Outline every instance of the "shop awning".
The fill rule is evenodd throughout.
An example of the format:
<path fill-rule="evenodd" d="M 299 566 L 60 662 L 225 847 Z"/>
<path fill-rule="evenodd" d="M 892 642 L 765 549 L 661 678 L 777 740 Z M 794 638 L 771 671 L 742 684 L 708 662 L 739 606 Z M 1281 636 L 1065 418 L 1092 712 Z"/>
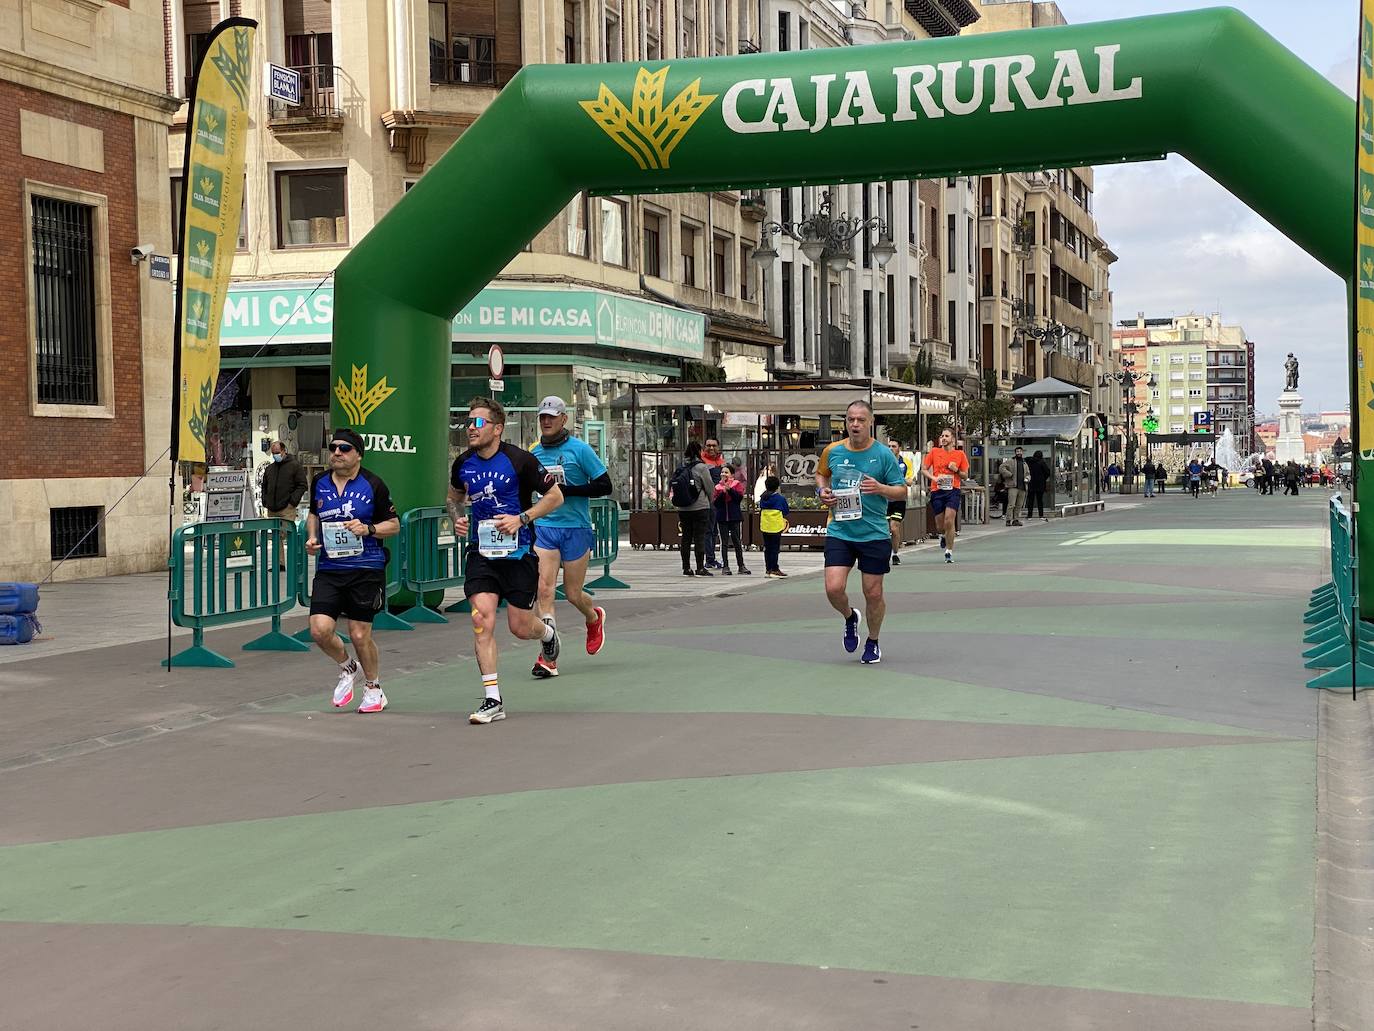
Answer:
<path fill-rule="evenodd" d="M 922 395 L 921 389 L 871 385 L 869 381 L 828 381 L 765 382 L 732 384 L 660 384 L 637 385 L 633 388 L 639 408 L 658 407 L 703 406 L 718 412 L 746 412 L 806 416 L 841 416 L 849 404 L 856 400 L 870 400 L 877 415 L 949 414 L 948 400 Z"/>

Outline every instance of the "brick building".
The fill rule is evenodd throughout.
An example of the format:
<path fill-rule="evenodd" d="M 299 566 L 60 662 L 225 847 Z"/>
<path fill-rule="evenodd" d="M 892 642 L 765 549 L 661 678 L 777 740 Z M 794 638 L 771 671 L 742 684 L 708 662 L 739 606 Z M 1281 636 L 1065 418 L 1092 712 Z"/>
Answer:
<path fill-rule="evenodd" d="M 0 579 L 42 580 L 60 556 L 76 552 L 54 575 L 60 580 L 157 568 L 166 560 L 166 495 L 173 295 L 168 281 L 150 279 L 148 261 L 133 261 L 132 251 L 143 244 L 164 255 L 172 253 L 165 159 L 167 131 L 176 104 L 165 95 L 161 0 L 111 0 L 101 4 L 40 0 L 0 0 L 0 293 L 7 298 L 7 318 L 0 321 L 0 519 L 8 529 L 0 555 Z"/>

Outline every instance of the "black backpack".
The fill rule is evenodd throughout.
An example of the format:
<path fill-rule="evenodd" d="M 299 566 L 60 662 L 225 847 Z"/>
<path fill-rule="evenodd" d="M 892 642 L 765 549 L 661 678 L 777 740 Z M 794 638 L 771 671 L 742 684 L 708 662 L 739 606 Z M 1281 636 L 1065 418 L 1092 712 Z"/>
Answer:
<path fill-rule="evenodd" d="M 700 493 L 700 487 L 693 473 L 694 465 L 689 463 L 682 463 L 674 472 L 669 482 L 670 498 L 675 507 L 686 508 L 696 503 Z"/>

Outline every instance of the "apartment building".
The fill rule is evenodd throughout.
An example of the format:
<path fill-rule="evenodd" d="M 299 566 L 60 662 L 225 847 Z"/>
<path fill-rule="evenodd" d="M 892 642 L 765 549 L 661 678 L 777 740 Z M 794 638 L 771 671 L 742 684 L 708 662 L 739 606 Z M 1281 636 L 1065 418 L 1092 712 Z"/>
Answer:
<path fill-rule="evenodd" d="M 165 565 L 173 296 L 169 282 L 152 278 L 142 245 L 151 244 L 165 256 L 170 217 L 164 156 L 169 123 L 177 106 L 164 95 L 160 0 L 67 3 L 60 0 L 0 0 L 0 224 L 10 244 L 0 259 L 0 290 L 8 302 L 0 333 L 0 514 L 7 532 L 0 553 L 0 580 L 70 579 L 151 570 Z"/>
<path fill-rule="evenodd" d="M 806 257 L 797 241 L 782 236 L 773 241 L 780 257 L 768 272 L 765 290 L 769 327 L 783 340 L 775 370 L 780 377 L 809 377 L 823 373 L 895 379 L 924 354 L 935 377 L 927 393 L 953 398 L 969 371 L 973 351 L 972 180 L 964 179 L 900 181 L 765 191 L 761 198 L 769 220 L 789 224 L 810 218 L 828 198 L 831 217 L 882 218 L 897 252 L 883 269 L 871 257 L 880 234 L 866 230 L 854 241 L 851 262 L 838 272 L 827 272 Z M 975 6 L 963 0 L 904 4 L 886 0 L 847 4 L 843 12 L 827 0 L 804 4 L 791 0 L 765 0 L 742 17 L 741 28 L 755 34 L 741 42 L 741 50 L 783 51 L 954 36 L 978 17 Z M 828 328 L 821 325 L 822 281 L 827 291 Z"/>
<path fill-rule="evenodd" d="M 980 177 L 977 188 L 978 363 L 994 372 L 1004 390 L 1049 377 L 1077 385 L 1091 393 L 1091 410 L 1102 414 L 1115 431 L 1124 425 L 1118 363 L 1111 347 L 1112 305 L 1110 266 L 1118 259 L 1100 234 L 1093 212 L 1094 169 L 1081 166 L 1047 171 L 1009 172 Z M 1056 3 L 1025 0 L 979 0 L 979 18 L 965 31 L 978 33 L 1067 25 Z"/>
<path fill-rule="evenodd" d="M 1194 431 L 1194 414 L 1209 410 L 1216 436 L 1230 430 L 1242 455 L 1259 447 L 1255 436 L 1254 347 L 1241 326 L 1224 324 L 1220 314 L 1175 316 L 1167 318 L 1146 318 L 1142 312 L 1134 320 L 1122 321 L 1112 334 L 1123 355 L 1133 356 L 1137 369 L 1153 375 L 1154 383 L 1137 383 L 1137 396 L 1142 412 L 1152 408 L 1162 433 L 1188 433 Z"/>
<path fill-rule="evenodd" d="M 223 327 L 223 395 L 209 441 L 212 464 L 262 464 L 267 441 L 280 436 L 310 464 L 322 463 L 322 433 L 329 417 L 329 358 L 333 308 L 332 269 L 434 163 L 526 64 L 662 59 L 733 54 L 757 33 L 758 9 L 735 0 L 680 5 L 662 0 L 522 4 L 514 0 L 169 0 L 164 25 L 166 91 L 182 98 L 209 26 L 233 13 L 259 20 L 259 57 L 300 73 L 302 102 L 290 106 L 266 99 L 255 69 L 243 225 Z M 537 401 L 549 393 L 568 398 L 579 430 L 604 450 L 617 483 L 627 483 L 628 421 L 622 415 L 630 384 L 718 374 L 737 380 L 765 379 L 782 344 L 764 316 L 762 276 L 751 260 L 763 206 L 733 191 L 650 197 L 576 197 L 454 321 L 451 396 L 456 411 L 487 390 L 486 352 L 496 342 L 506 353 L 503 400 L 512 413 L 512 439 L 535 439 Z M 174 206 L 180 201 L 184 137 L 175 130 L 164 156 Z M 559 325 L 534 332 L 502 314 L 527 307 L 564 313 Z M 455 239 L 454 247 L 482 247 L 481 239 Z M 602 319 L 610 309 L 638 317 Z M 184 130 L 185 104 L 173 129 Z"/>

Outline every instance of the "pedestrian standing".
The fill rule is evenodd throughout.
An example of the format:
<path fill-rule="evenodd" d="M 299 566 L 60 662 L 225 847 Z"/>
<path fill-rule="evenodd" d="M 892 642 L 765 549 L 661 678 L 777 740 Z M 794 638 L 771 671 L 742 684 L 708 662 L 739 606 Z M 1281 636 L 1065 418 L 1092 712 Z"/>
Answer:
<path fill-rule="evenodd" d="M 1262 469 L 1262 480 L 1261 493 L 1272 496 L 1274 492 L 1275 480 L 1276 475 L 1275 468 L 1275 463 L 1267 456 L 1262 459 L 1261 465 Z"/>
<path fill-rule="evenodd" d="M 705 542 L 715 483 L 703 458 L 701 446 L 695 440 L 687 445 L 683 462 L 675 471 L 670 482 L 670 498 L 679 516 L 681 561 L 684 576 L 713 576 L 705 564 Z M 690 563 L 693 552 L 695 556 L 695 573 Z"/>
<path fill-rule="evenodd" d="M 285 444 L 274 440 L 270 446 L 271 464 L 264 470 L 262 486 L 262 501 L 266 517 L 285 520 L 294 526 L 298 516 L 299 505 L 309 486 L 308 479 L 302 465 L 296 457 L 288 453 Z M 284 568 L 287 560 L 286 531 L 281 536 L 280 561 Z"/>
<path fill-rule="evenodd" d="M 1167 469 L 1162 458 L 1156 465 L 1155 469 L 1156 489 L 1159 494 L 1165 494 L 1167 485 Z"/>
<path fill-rule="evenodd" d="M 1147 457 L 1147 461 L 1142 468 L 1143 478 L 1143 494 L 1145 498 L 1152 498 L 1154 495 L 1154 485 L 1156 470 L 1153 461 Z"/>
<path fill-rule="evenodd" d="M 1011 459 L 1004 459 L 998 470 L 998 476 L 1006 492 L 1007 499 L 1004 507 L 1005 526 L 1023 526 L 1019 518 L 1020 510 L 1026 496 L 1028 483 L 1029 471 L 1022 447 L 1017 446 Z"/>
<path fill-rule="evenodd" d="M 1051 471 L 1040 450 L 1036 450 L 1027 463 L 1028 473 L 1027 502 L 1026 506 L 1027 518 L 1031 517 L 1033 512 L 1038 509 L 1039 515 L 1044 521 L 1048 521 L 1044 509 L 1045 492 L 1051 476 Z"/>
<path fill-rule="evenodd" d="M 760 528 L 764 541 L 765 569 L 767 577 L 784 578 L 788 575 L 780 570 L 780 551 L 782 538 L 787 528 L 790 509 L 787 501 L 780 491 L 780 482 L 776 474 L 766 478 L 764 492 L 759 500 Z"/>
<path fill-rule="evenodd" d="M 703 446 L 701 460 L 707 468 L 712 481 L 712 488 L 708 495 L 708 502 L 713 499 L 715 485 L 719 483 L 725 462 L 718 439 L 708 438 Z M 717 560 L 717 546 L 719 533 L 713 505 L 707 504 L 707 523 L 705 539 L 706 557 L 705 569 L 723 569 L 722 563 Z"/>
<path fill-rule="evenodd" d="M 713 505 L 720 539 L 723 576 L 733 576 L 729 563 L 730 548 L 733 544 L 738 571 L 742 575 L 751 575 L 751 571 L 745 567 L 742 548 L 742 502 L 744 491 L 744 482 L 735 477 L 735 467 L 728 463 L 722 467 L 720 482 L 714 488 Z"/>
<path fill-rule="evenodd" d="M 1189 463 L 1187 468 L 1189 487 L 1190 492 L 1195 501 L 1199 496 L 1203 467 L 1195 456 Z"/>

